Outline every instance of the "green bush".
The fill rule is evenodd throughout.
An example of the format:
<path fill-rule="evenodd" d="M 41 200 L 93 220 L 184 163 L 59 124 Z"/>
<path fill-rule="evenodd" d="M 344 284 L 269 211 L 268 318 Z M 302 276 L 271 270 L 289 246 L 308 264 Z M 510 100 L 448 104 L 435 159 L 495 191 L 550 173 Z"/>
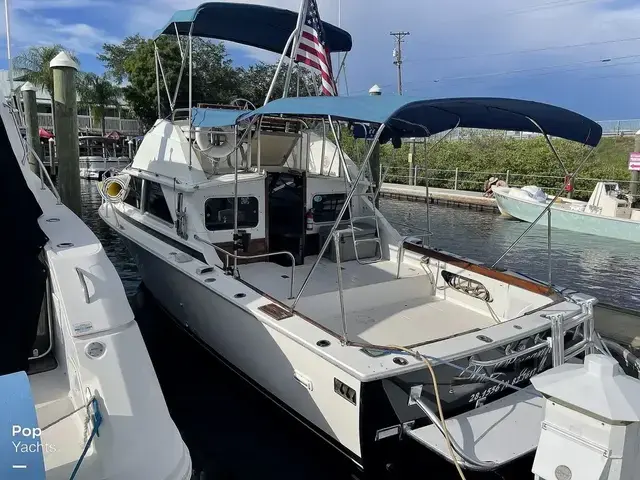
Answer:
<path fill-rule="evenodd" d="M 542 136 L 525 139 L 507 138 L 500 134 L 476 135 L 460 140 L 444 140 L 428 153 L 429 186 L 453 189 L 455 169 L 459 169 L 458 180 L 458 189 L 480 191 L 488 175 L 492 174 L 504 180 L 509 170 L 509 184 L 513 186 L 536 185 L 550 192 L 556 191 L 563 183 L 564 172 Z M 618 180 L 623 188 L 627 188 L 630 175 L 628 168 L 628 157 L 634 146 L 634 137 L 608 137 L 603 139 L 579 173 L 575 184 L 576 198 L 588 198 L 596 183 L 593 179 Z M 391 167 L 384 182 L 408 184 L 408 156 L 410 152 L 410 143 L 405 141 L 400 149 L 395 149 L 389 144 L 382 146 L 380 150 L 382 170 Z M 553 144 L 568 170 L 572 172 L 589 152 L 589 148 L 577 143 L 560 139 L 552 139 Z M 362 140 L 355 141 L 345 130 L 341 143 L 351 158 L 359 162 L 364 149 Z M 425 144 L 416 143 L 413 164 L 419 168 L 417 185 L 424 185 Z M 427 149 L 431 148 L 435 142 L 429 139 Z"/>

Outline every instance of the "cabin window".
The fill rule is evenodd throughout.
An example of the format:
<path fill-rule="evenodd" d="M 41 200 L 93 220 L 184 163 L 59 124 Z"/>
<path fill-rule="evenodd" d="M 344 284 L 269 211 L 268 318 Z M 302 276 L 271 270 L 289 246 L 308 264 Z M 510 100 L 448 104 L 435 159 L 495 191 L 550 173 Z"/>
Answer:
<path fill-rule="evenodd" d="M 142 182 L 141 178 L 131 176 L 129 183 L 129 190 L 127 195 L 124 200 L 124 202 L 136 208 L 141 209 L 141 200 Z"/>
<path fill-rule="evenodd" d="M 146 197 L 146 211 L 158 218 L 167 222 L 174 223 L 160 184 L 147 180 Z"/>
<path fill-rule="evenodd" d="M 325 222 L 333 222 L 337 219 L 338 215 L 344 204 L 346 196 L 341 193 L 337 194 L 317 194 L 313 196 L 312 209 L 313 210 L 314 222 L 318 223 Z M 347 209 L 342 219 L 343 220 L 349 220 L 349 209 Z"/>
<path fill-rule="evenodd" d="M 222 198 L 208 198 L 205 203 L 205 224 L 207 229 L 211 231 L 224 230 L 232 230 L 234 227 L 234 197 L 226 197 Z M 259 222 L 259 200 L 255 197 L 245 196 L 247 197 L 238 197 L 238 229 L 255 228 Z"/>

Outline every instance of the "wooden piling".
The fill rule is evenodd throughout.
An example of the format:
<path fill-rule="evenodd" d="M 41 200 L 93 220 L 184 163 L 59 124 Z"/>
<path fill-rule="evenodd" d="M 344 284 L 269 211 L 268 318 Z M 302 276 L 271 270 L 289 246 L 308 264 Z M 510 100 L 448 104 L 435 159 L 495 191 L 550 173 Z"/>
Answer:
<path fill-rule="evenodd" d="M 77 215 L 81 216 L 81 201 L 79 167 L 79 144 L 77 118 L 77 97 L 75 79 L 78 66 L 63 50 L 49 63 L 53 73 L 55 107 L 54 111 L 56 131 L 56 149 L 58 164 L 58 189 L 63 203 Z"/>
<path fill-rule="evenodd" d="M 37 175 L 40 175 L 40 169 L 36 154 L 42 161 L 43 157 L 39 134 L 39 129 L 37 111 L 36 88 L 31 82 L 26 82 L 21 88 L 24 109 L 26 133 L 27 142 L 33 151 L 28 151 L 28 159 L 31 170 Z"/>

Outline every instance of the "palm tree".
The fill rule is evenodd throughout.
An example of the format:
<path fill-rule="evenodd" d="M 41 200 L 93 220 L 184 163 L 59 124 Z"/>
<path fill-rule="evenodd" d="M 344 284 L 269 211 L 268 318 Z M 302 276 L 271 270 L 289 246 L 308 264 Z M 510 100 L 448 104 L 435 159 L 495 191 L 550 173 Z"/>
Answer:
<path fill-rule="evenodd" d="M 121 96 L 121 88 L 115 85 L 109 81 L 106 75 L 100 76 L 93 73 L 84 73 L 79 77 L 78 86 L 78 92 L 81 103 L 88 106 L 94 121 L 100 122 L 103 136 L 106 134 L 105 114 L 108 107 L 113 106 L 118 106 Z"/>
<path fill-rule="evenodd" d="M 52 117 L 55 118 L 55 107 L 53 83 L 53 73 L 50 67 L 50 62 L 65 48 L 61 45 L 58 44 L 50 46 L 32 46 L 14 58 L 13 63 L 13 67 L 17 74 L 16 81 L 27 81 L 44 90 L 49 94 L 51 99 Z M 73 53 L 67 52 L 74 61 L 78 64 L 78 59 Z"/>

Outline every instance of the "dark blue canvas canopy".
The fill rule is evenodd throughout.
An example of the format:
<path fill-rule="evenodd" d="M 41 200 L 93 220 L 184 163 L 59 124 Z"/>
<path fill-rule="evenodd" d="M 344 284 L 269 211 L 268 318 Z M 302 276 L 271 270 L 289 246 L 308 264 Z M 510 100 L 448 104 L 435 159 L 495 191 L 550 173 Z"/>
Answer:
<path fill-rule="evenodd" d="M 153 33 L 154 39 L 163 34 L 176 34 L 176 29 L 180 35 L 188 35 L 193 23 L 193 36 L 225 40 L 255 47 L 276 53 L 282 53 L 287 41 L 297 24 L 298 13 L 293 11 L 260 5 L 244 4 L 221 2 L 208 2 L 193 9 L 177 11 L 163 28 Z M 346 52 L 352 49 L 352 40 L 349 33 L 326 22 L 322 22 L 324 26 L 326 37 L 326 45 L 330 52 Z"/>
<path fill-rule="evenodd" d="M 308 117 L 325 117 L 329 115 L 337 119 L 379 124 L 383 123 L 388 127 L 381 141 L 387 141 L 393 137 L 423 137 L 449 130 L 457 126 L 472 128 L 506 130 L 541 133 L 535 123 L 548 135 L 578 142 L 591 146 L 597 146 L 602 134 L 601 126 L 588 118 L 568 110 L 547 104 L 525 100 L 502 98 L 466 98 L 424 99 L 401 96 L 370 96 L 336 97 L 324 96 L 318 97 L 286 98 L 275 100 L 242 116 L 238 120 L 247 120 L 256 115 L 290 115 Z"/>

